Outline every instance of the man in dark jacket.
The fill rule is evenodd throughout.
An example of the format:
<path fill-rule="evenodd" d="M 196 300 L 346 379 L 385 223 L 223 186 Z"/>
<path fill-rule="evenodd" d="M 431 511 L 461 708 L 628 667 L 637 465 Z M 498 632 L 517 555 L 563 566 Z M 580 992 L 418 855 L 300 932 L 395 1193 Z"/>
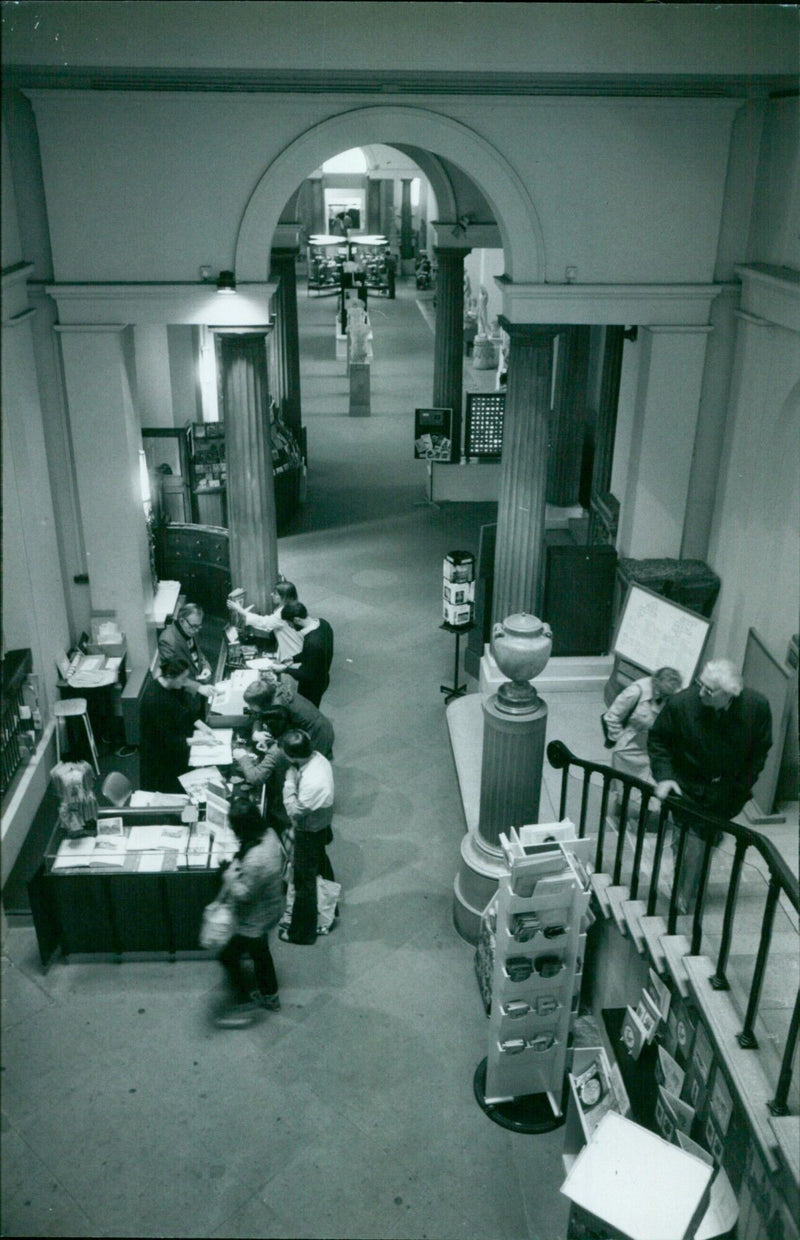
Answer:
<path fill-rule="evenodd" d="M 742 810 L 763 767 L 772 742 L 770 708 L 766 698 L 755 690 L 744 688 L 741 677 L 729 660 L 720 659 L 707 663 L 696 683 L 667 701 L 648 734 L 648 748 L 653 776 L 656 781 L 655 795 L 660 798 L 672 793 L 683 798 L 689 807 L 729 820 Z"/>
<path fill-rule="evenodd" d="M 299 693 L 318 708 L 322 697 L 329 683 L 329 672 L 333 655 L 333 632 L 329 623 L 323 619 L 309 616 L 305 605 L 300 602 L 288 602 L 282 610 L 282 618 L 303 635 L 303 646 L 295 662 L 284 670 L 297 681 Z"/>
<path fill-rule="evenodd" d="M 654 793 L 660 800 L 672 793 L 688 808 L 728 821 L 740 813 L 750 796 L 772 743 L 771 710 L 764 695 L 744 687 L 741 676 L 729 660 L 721 659 L 708 662 L 694 685 L 668 699 L 648 734 L 648 751 L 655 784 Z M 687 912 L 699 879 L 703 848 L 699 832 L 692 829 L 687 833 L 678 896 L 678 908 Z"/>
<path fill-rule="evenodd" d="M 186 687 L 190 692 L 199 693 L 207 697 L 211 697 L 211 686 L 205 683 L 211 680 L 212 673 L 210 665 L 200 649 L 197 640 L 203 621 L 203 609 L 195 603 L 188 603 L 181 607 L 176 620 L 165 628 L 158 640 L 158 652 L 162 663 L 171 659 L 180 658 L 188 661 L 191 668 L 191 675 Z"/>

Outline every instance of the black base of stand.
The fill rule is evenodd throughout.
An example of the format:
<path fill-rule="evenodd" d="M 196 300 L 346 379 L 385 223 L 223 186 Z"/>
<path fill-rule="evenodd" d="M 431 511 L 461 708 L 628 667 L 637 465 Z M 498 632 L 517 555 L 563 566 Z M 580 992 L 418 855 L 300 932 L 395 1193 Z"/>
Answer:
<path fill-rule="evenodd" d="M 467 685 L 458 685 L 459 663 L 459 646 L 461 635 L 470 631 L 475 624 L 471 621 L 464 625 L 456 626 L 445 622 L 440 625 L 441 629 L 455 634 L 455 652 L 453 686 L 441 685 L 440 692 L 446 694 L 445 705 L 449 705 L 450 701 L 467 693 Z"/>
<path fill-rule="evenodd" d="M 485 1057 L 476 1068 L 473 1080 L 473 1088 L 476 1100 L 483 1111 L 493 1122 L 509 1130 L 532 1135 L 540 1135 L 557 1129 L 565 1123 L 566 1113 L 566 1098 L 562 1096 L 562 1114 L 555 1116 L 547 1093 L 522 1096 L 504 1103 L 490 1103 L 486 1101 L 485 1093 L 487 1062 Z"/>

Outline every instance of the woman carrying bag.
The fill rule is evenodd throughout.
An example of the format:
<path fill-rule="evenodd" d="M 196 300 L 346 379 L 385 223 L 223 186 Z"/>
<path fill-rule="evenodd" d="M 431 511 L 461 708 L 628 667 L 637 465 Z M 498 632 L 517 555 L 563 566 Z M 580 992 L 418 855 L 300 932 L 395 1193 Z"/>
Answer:
<path fill-rule="evenodd" d="M 240 843 L 237 854 L 224 871 L 219 900 L 227 903 L 233 911 L 233 935 L 219 952 L 218 957 L 226 973 L 232 994 L 232 1005 L 216 1022 L 225 1027 L 237 1027 L 250 1024 L 258 1007 L 275 1012 L 280 1010 L 277 979 L 267 935 L 280 919 L 283 906 L 282 874 L 284 863 L 284 852 L 276 832 L 265 826 L 256 806 L 247 798 L 239 797 L 232 802 L 229 813 L 230 825 Z M 247 954 L 252 959 L 257 987 L 253 990 L 243 966 L 243 958 Z"/>

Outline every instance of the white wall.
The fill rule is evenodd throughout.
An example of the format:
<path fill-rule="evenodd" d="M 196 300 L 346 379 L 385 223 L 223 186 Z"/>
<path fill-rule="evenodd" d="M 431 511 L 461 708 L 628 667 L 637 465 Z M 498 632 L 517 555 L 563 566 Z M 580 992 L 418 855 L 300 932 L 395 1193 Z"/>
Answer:
<path fill-rule="evenodd" d="M 33 92 L 32 97 L 38 122 L 57 281 L 196 280 L 199 264 L 231 268 L 239 224 L 251 193 L 267 167 L 289 143 L 317 122 L 346 110 L 347 105 L 311 96 L 296 97 L 211 94 Z M 493 145 L 531 195 L 544 237 L 547 280 L 562 281 L 567 264 L 577 266 L 579 282 L 703 282 L 712 279 L 727 166 L 729 130 L 738 104 L 727 100 L 494 100 L 491 107 L 462 100 L 449 102 L 445 113 Z M 387 108 L 387 140 L 392 137 L 391 108 Z M 492 203 L 492 184 L 480 187 Z M 198 158 L 198 134 L 202 134 L 202 158 Z M 423 112 L 418 137 L 424 142 Z"/>

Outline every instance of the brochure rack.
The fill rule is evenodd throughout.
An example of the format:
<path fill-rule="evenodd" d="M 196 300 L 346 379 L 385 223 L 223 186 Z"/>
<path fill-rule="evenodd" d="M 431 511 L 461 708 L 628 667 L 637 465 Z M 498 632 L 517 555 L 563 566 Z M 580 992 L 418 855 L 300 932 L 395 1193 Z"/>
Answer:
<path fill-rule="evenodd" d="M 500 879 L 497 898 L 497 922 L 488 1054 L 485 1063 L 485 1083 L 479 1093 L 478 1074 L 474 1086 L 478 1100 L 495 1121 L 522 1131 L 547 1131 L 563 1123 L 563 1099 L 569 1037 L 579 998 L 586 936 L 583 922 L 589 907 L 588 878 L 584 864 L 589 855 L 590 842 L 577 839 L 572 822 L 521 827 L 499 837 L 510 872 Z M 497 1105 L 522 1101 L 529 1105 L 530 1123 L 504 1117 Z"/>

